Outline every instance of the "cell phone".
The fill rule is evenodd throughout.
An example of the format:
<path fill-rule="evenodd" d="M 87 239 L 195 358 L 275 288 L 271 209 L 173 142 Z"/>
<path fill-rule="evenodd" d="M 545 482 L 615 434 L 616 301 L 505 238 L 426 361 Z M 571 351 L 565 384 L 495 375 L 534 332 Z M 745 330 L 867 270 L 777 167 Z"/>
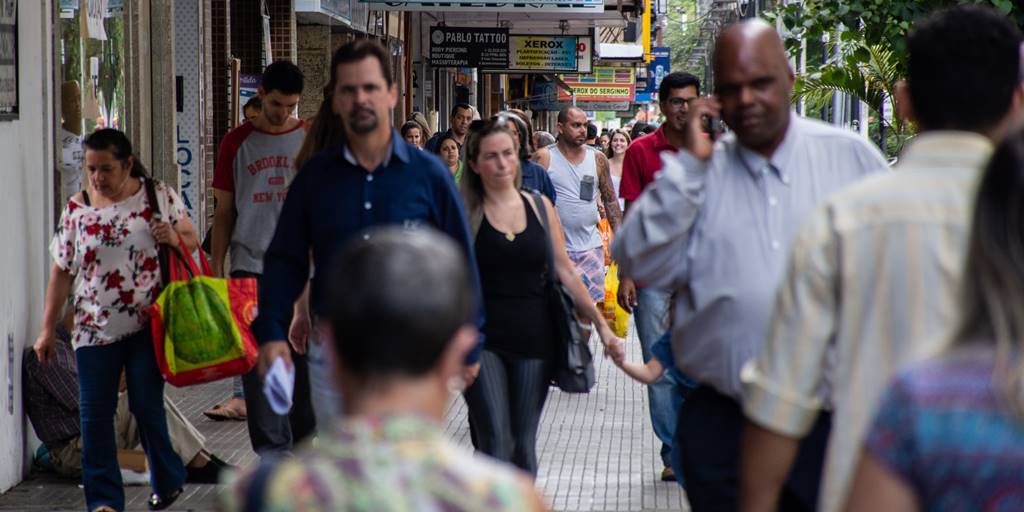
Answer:
<path fill-rule="evenodd" d="M 712 140 L 716 140 L 722 131 L 721 119 L 717 117 L 704 116 L 702 124 L 704 132 L 708 134 Z"/>

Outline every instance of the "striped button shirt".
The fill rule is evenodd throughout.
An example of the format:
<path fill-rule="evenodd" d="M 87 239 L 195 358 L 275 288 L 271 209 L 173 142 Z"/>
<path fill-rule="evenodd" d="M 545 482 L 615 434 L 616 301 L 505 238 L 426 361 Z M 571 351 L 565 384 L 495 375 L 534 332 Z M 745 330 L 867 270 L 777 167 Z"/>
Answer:
<path fill-rule="evenodd" d="M 634 278 L 638 284 L 676 292 L 673 307 L 673 352 L 677 367 L 687 375 L 738 400 L 740 389 L 739 373 L 743 363 L 755 356 L 763 343 L 776 289 L 784 274 L 787 251 L 793 236 L 815 207 L 830 194 L 872 172 L 885 169 L 885 163 L 877 149 L 857 134 L 792 114 L 782 145 L 768 159 L 741 146 L 732 134 L 717 143 L 709 162 L 699 162 L 683 150 L 675 158 L 663 153 L 664 168 L 631 209 L 612 249 L 623 274 Z"/>
<path fill-rule="evenodd" d="M 843 506 L 864 434 L 881 393 L 901 365 L 936 351 L 946 340 L 951 323 L 956 319 L 955 292 L 963 263 L 973 198 L 980 171 L 991 151 L 991 143 L 979 135 L 957 132 L 922 133 L 908 147 L 895 171 L 871 177 L 831 197 L 812 217 L 794 240 L 787 276 L 778 294 L 766 344 L 761 354 L 742 369 L 745 414 L 754 422 L 788 437 L 801 437 L 809 431 L 820 409 L 833 409 L 833 419 L 819 508 L 834 511 Z"/>

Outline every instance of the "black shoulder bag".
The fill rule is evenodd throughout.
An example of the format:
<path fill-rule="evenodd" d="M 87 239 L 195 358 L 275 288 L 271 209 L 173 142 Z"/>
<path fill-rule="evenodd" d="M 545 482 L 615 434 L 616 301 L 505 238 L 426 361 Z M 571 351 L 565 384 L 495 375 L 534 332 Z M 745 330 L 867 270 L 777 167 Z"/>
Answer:
<path fill-rule="evenodd" d="M 145 189 L 148 203 L 152 215 L 152 219 L 158 221 L 162 221 L 162 214 L 156 193 L 155 186 L 155 179 L 147 177 L 142 178 Z M 161 286 L 166 286 L 170 281 L 169 261 L 169 256 L 168 252 L 170 248 L 164 244 L 158 242 L 157 245 L 159 262 L 161 275 Z"/>
<path fill-rule="evenodd" d="M 550 241 L 550 227 L 545 204 L 539 192 L 531 190 L 531 195 L 536 206 L 542 226 L 548 236 L 546 246 L 548 284 L 546 288 L 548 306 L 551 314 L 557 347 L 555 359 L 554 380 L 559 389 L 567 393 L 588 393 L 596 382 L 593 356 L 588 344 L 589 339 L 588 330 L 577 321 L 575 304 L 568 290 L 557 278 L 554 261 L 554 251 Z"/>

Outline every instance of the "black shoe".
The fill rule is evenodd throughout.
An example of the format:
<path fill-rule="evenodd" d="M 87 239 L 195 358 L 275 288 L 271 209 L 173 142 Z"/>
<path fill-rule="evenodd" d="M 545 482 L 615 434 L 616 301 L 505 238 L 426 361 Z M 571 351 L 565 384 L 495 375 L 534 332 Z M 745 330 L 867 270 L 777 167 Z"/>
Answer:
<path fill-rule="evenodd" d="M 186 483 L 209 484 L 214 484 L 218 483 L 220 473 L 222 468 L 212 461 L 199 468 L 192 468 L 186 467 Z"/>
<path fill-rule="evenodd" d="M 216 455 L 211 454 L 209 455 L 210 463 L 216 466 L 221 469 L 225 469 L 234 468 L 230 464 L 223 460 L 217 457 Z"/>
<path fill-rule="evenodd" d="M 171 506 L 183 492 L 183 488 L 179 488 L 178 490 L 165 497 L 161 497 L 155 493 L 152 494 L 147 502 L 149 510 L 163 510 Z"/>

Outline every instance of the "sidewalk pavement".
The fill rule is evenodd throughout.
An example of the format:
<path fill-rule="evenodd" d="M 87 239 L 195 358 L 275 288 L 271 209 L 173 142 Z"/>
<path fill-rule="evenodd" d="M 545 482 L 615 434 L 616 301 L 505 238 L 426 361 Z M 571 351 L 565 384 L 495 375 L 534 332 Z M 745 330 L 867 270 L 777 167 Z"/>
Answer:
<path fill-rule="evenodd" d="M 595 352 L 598 384 L 588 395 L 569 395 L 552 388 L 542 417 L 538 440 L 539 471 L 537 485 L 550 505 L 557 511 L 689 511 L 684 493 L 678 485 L 658 481 L 661 467 L 658 449 L 660 445 L 651 428 L 644 387 L 630 380 L 608 360 L 601 357 L 598 348 Z M 254 462 L 244 422 L 213 422 L 203 416 L 201 412 L 229 396 L 231 383 L 227 380 L 184 390 L 168 388 L 182 412 L 207 437 L 207 449 L 233 465 L 243 466 Z M 84 510 L 84 498 L 80 485 L 45 473 L 35 473 L 0 497 L 0 510 L 36 511 L 43 510 Z M 171 510 L 215 511 L 217 485 L 189 485 Z M 464 401 L 457 399 L 449 410 L 446 433 L 460 444 L 470 446 Z M 127 510 L 147 510 L 148 486 L 126 487 Z M 630 360 L 640 360 L 639 344 L 632 328 L 627 345 Z"/>

